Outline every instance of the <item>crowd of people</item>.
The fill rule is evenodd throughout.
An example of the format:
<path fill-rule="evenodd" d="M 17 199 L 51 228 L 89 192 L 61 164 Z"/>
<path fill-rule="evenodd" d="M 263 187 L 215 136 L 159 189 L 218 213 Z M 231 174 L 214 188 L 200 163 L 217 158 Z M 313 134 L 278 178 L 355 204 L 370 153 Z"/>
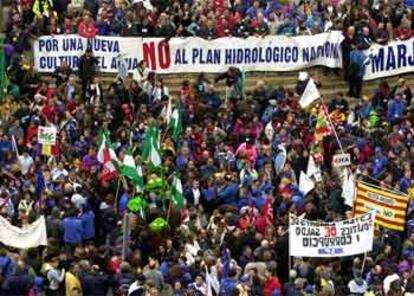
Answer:
<path fill-rule="evenodd" d="M 348 31 L 350 27 L 354 28 L 355 37 L 362 44 L 366 45 L 374 42 L 385 44 L 391 39 L 407 39 L 411 37 L 413 27 L 412 10 L 413 4 L 412 0 L 384 1 L 274 1 L 243 1 L 239 0 L 231 1 L 220 0 L 200 1 L 155 1 L 145 0 L 141 1 L 81 0 L 71 1 L 30 0 L 21 2 L 13 1 L 4 14 L 7 37 L 7 43 L 12 44 L 18 52 L 27 47 L 30 38 L 42 35 L 75 34 L 90 38 L 100 35 L 118 36 L 161 37 L 166 38 L 196 36 L 208 39 L 233 36 L 240 37 L 276 35 L 311 35 L 332 30 Z"/>
<path fill-rule="evenodd" d="M 334 129 L 345 152 L 350 153 L 352 160 L 351 171 L 361 179 L 380 187 L 410 193 L 412 188 L 413 128 L 412 91 L 402 77 L 395 86 L 382 81 L 375 93 L 350 102 L 344 94 L 338 93 L 326 107 L 319 102 L 307 110 L 300 108 L 299 99 L 311 77 L 323 89 L 316 76 L 302 73 L 295 90 L 271 86 L 259 80 L 254 90 L 246 90 L 240 70 L 234 67 L 212 79 L 202 73 L 193 81 L 183 81 L 179 97 L 172 97 L 160 76 L 148 70 L 143 61 L 133 74 L 124 79 L 118 76 L 109 86 L 102 85 L 97 77 L 96 60 L 92 51 L 87 50 L 81 58 L 79 70 L 75 71 L 65 64 L 54 71 L 55 88 L 40 79 L 24 59 L 16 59 L 9 69 L 7 95 L 0 106 L 1 124 L 1 214 L 15 225 L 24 227 L 41 215 L 46 216 L 48 245 L 26 250 L 13 249 L 4 244 L 0 250 L 1 292 L 5 295 L 117 295 L 265 295 L 409 295 L 414 292 L 414 255 L 412 207 L 411 200 L 407 212 L 407 227 L 403 233 L 377 228 L 372 252 L 362 256 L 326 259 L 308 258 L 289 258 L 288 219 L 290 212 L 310 220 L 337 221 L 352 216 L 352 208 L 345 204 L 342 194 L 342 175 L 331 166 L 332 156 L 341 150 Z M 118 172 L 107 178 L 104 166 L 97 155 L 99 130 L 105 130 L 121 163 L 129 150 L 142 169 L 143 190 L 138 190 L 133 182 Z M 155 171 L 142 156 L 146 130 L 152 125 L 160 128 L 162 165 Z M 305 195 L 298 187 L 300 172 L 306 172 L 310 156 L 322 170 L 314 188 Z M 47 152 L 37 139 L 39 126 L 54 126 L 58 129 L 57 143 Z M 177 174 L 183 182 L 184 207 L 178 207 L 169 197 L 173 179 Z M 182 132 L 174 135 L 167 122 L 170 106 L 182 111 Z M 321 113 L 331 117 L 333 126 L 320 127 Z M 222 80 L 227 86 L 226 96 L 222 96 L 214 88 Z M 24 87 L 27 81 L 40 82 L 36 90 Z M 287 152 L 284 166 L 279 157 L 283 149 Z M 128 215 L 128 228 L 121 222 Z"/>

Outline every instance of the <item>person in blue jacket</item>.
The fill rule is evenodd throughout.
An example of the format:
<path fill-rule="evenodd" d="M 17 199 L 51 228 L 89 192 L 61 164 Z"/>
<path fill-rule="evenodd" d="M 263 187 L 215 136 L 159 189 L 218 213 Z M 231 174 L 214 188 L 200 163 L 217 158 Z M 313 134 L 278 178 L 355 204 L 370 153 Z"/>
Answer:
<path fill-rule="evenodd" d="M 82 237 L 83 231 L 82 222 L 77 216 L 77 210 L 75 209 L 71 209 L 68 213 L 67 217 L 63 219 L 63 238 L 64 242 L 69 249 L 72 249 L 78 245 L 82 243 Z"/>
<path fill-rule="evenodd" d="M 402 99 L 402 95 L 400 93 L 396 94 L 395 98 L 389 102 L 389 106 L 387 115 L 387 119 L 392 123 L 395 123 L 400 121 L 403 117 L 404 113 L 406 109 L 406 102 Z"/>
<path fill-rule="evenodd" d="M 82 210 L 80 217 L 82 224 L 82 240 L 85 241 L 93 240 L 95 237 L 95 215 L 88 205 L 85 205 Z"/>
<path fill-rule="evenodd" d="M 374 178 L 379 178 L 383 172 L 386 167 L 388 163 L 388 159 L 382 152 L 382 151 L 381 147 L 376 147 L 375 150 L 375 154 L 373 158 L 373 174 Z"/>
<path fill-rule="evenodd" d="M 365 74 L 366 62 L 366 56 L 359 45 L 357 48 L 351 51 L 350 56 L 350 61 L 348 71 L 349 97 L 360 98 L 362 90 L 362 86 L 363 78 Z"/>
<path fill-rule="evenodd" d="M 226 175 L 224 179 L 224 183 L 220 189 L 219 188 L 218 195 L 219 203 L 222 204 L 233 204 L 235 205 L 237 201 L 238 187 L 237 183 L 235 183 L 230 175 Z"/>
<path fill-rule="evenodd" d="M 224 296 L 233 296 L 235 291 L 236 291 L 238 282 L 237 279 L 237 271 L 234 269 L 230 269 L 227 276 L 222 278 L 220 285 L 220 291 L 219 295 Z"/>

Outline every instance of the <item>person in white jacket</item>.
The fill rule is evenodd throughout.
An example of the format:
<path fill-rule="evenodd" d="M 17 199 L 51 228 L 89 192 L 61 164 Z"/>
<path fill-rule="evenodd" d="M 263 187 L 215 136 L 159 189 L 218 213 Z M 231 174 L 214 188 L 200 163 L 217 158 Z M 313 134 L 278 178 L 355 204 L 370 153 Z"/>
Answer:
<path fill-rule="evenodd" d="M 138 63 L 138 67 L 134 70 L 133 75 L 133 79 L 138 82 L 139 87 L 141 87 L 142 88 L 147 79 L 149 72 L 149 71 L 144 60 L 142 60 Z"/>

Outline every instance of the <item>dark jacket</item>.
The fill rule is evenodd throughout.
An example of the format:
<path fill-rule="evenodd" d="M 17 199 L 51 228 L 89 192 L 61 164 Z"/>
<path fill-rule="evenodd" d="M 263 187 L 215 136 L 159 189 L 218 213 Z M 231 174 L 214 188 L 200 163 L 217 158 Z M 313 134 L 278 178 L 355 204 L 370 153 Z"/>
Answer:
<path fill-rule="evenodd" d="M 82 281 L 83 295 L 86 296 L 90 296 L 107 295 L 107 294 L 109 287 L 109 277 L 105 273 L 99 272 L 89 272 L 91 273 L 87 273 L 82 277 Z"/>
<path fill-rule="evenodd" d="M 10 275 L 4 282 L 2 286 L 2 288 L 4 295 L 12 296 L 16 296 L 27 295 L 33 283 L 32 279 L 29 276 L 27 272 L 22 272 L 24 273 Z"/>
<path fill-rule="evenodd" d="M 193 206 L 195 206 L 194 203 L 195 202 L 194 197 L 194 193 L 192 189 L 193 188 L 188 188 L 188 189 L 184 191 L 184 196 L 187 201 L 188 205 Z M 199 199 L 198 204 L 202 204 L 202 202 L 204 199 L 203 192 L 201 188 L 199 188 L 200 194 L 200 195 Z"/>
<path fill-rule="evenodd" d="M 53 215 L 53 210 L 52 212 L 52 216 L 48 216 L 46 224 L 47 232 L 48 237 L 52 237 L 60 239 L 62 234 L 62 221 L 59 219 L 60 218 Z M 60 214 L 59 213 L 58 209 L 56 215 Z"/>
<path fill-rule="evenodd" d="M 103 209 L 101 213 L 102 223 L 103 223 L 102 227 L 105 233 L 111 233 L 114 228 L 115 228 L 117 220 L 117 217 L 115 212 L 113 208 L 109 207 L 104 209 Z"/>
<path fill-rule="evenodd" d="M 81 80 L 88 80 L 93 78 L 96 74 L 97 70 L 97 66 L 98 60 L 94 57 L 90 57 L 86 55 L 84 55 L 80 58 L 78 70 L 78 74 Z"/>

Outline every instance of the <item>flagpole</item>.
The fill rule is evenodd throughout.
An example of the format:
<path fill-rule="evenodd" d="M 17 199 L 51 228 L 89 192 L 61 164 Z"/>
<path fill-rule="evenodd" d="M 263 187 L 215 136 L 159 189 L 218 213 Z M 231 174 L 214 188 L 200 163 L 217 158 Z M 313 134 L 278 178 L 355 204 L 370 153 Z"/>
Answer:
<path fill-rule="evenodd" d="M 169 203 L 169 204 L 167 212 L 167 216 L 166 218 L 168 224 L 169 222 L 169 221 L 171 210 L 172 205 L 171 200 L 170 198 Z"/>
<path fill-rule="evenodd" d="M 161 136 L 160 145 L 161 145 L 165 139 L 168 133 L 169 129 L 169 125 L 167 125 L 167 126 L 162 137 Z"/>
<path fill-rule="evenodd" d="M 344 154 L 344 151 L 342 145 L 338 136 L 336 132 L 336 129 L 332 122 L 329 114 L 323 99 L 321 95 L 320 100 L 324 109 L 324 111 L 327 116 L 328 120 L 330 124 L 334 134 L 337 141 L 342 154 Z"/>
<path fill-rule="evenodd" d="M 288 239 L 288 281 L 291 282 L 291 262 L 292 264 L 291 260 L 290 251 L 291 248 L 290 243 L 290 239 Z M 288 225 L 288 231 L 287 229 L 288 233 L 290 229 L 290 216 L 289 214 Z"/>
<path fill-rule="evenodd" d="M 367 251 L 366 253 L 365 251 L 364 256 L 361 269 L 361 277 L 364 271 L 366 261 L 367 255 Z"/>
<path fill-rule="evenodd" d="M 121 180 L 121 176 L 118 177 L 118 182 L 116 191 L 115 200 L 115 213 L 118 213 L 118 197 L 120 188 Z"/>

